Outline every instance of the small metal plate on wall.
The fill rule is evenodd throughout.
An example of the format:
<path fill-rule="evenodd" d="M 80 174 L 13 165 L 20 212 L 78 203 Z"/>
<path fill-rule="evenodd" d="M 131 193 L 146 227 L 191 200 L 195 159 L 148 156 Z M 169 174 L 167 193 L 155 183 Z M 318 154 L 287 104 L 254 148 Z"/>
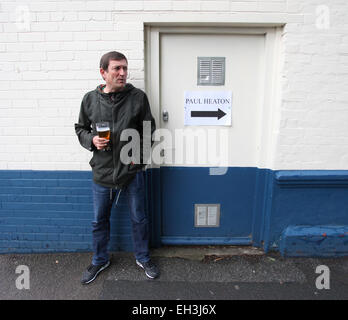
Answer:
<path fill-rule="evenodd" d="M 219 227 L 220 225 L 220 204 L 195 204 L 195 227 Z"/>

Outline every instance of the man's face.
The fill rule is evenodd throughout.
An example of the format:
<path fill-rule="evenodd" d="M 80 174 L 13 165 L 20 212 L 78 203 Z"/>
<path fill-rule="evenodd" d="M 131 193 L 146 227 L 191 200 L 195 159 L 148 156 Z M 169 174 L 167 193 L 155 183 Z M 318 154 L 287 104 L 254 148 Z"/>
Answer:
<path fill-rule="evenodd" d="M 111 60 L 109 63 L 108 70 L 103 70 L 101 67 L 100 72 L 103 78 L 106 82 L 106 85 L 109 91 L 117 91 L 123 88 L 126 84 L 127 75 L 128 71 L 128 65 L 126 60 Z"/>

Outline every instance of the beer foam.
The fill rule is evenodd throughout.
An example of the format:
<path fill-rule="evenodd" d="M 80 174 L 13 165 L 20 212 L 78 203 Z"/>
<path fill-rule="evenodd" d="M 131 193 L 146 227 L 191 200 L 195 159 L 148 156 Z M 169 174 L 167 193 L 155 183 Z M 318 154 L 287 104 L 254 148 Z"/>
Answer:
<path fill-rule="evenodd" d="M 101 127 L 97 128 L 97 131 L 100 132 L 105 132 L 110 130 L 110 128 L 108 127 L 102 127 L 100 128 Z"/>

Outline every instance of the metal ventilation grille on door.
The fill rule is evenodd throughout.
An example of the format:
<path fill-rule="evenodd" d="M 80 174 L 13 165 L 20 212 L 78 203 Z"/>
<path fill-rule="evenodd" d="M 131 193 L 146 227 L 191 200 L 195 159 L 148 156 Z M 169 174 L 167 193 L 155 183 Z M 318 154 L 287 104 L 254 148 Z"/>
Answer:
<path fill-rule="evenodd" d="M 225 81 L 225 57 L 198 57 L 197 64 L 197 85 L 224 85 Z"/>

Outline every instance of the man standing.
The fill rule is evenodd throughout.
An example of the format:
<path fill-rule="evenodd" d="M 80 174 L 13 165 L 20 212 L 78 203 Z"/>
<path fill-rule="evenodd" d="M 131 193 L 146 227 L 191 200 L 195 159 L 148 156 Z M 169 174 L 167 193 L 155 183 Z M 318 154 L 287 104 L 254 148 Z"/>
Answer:
<path fill-rule="evenodd" d="M 145 274 L 150 278 L 156 278 L 160 272 L 150 259 L 148 244 L 149 238 L 148 221 L 144 208 L 144 180 L 143 169 L 146 159 L 141 159 L 140 163 L 135 163 L 126 164 L 121 161 L 120 153 L 122 148 L 127 142 L 120 139 L 122 131 L 130 128 L 138 131 L 141 142 L 143 138 L 143 121 L 151 122 L 151 135 L 155 129 L 155 122 L 152 116 L 147 96 L 143 91 L 126 82 L 128 71 L 128 61 L 122 53 L 114 51 L 104 54 L 100 61 L 100 73 L 105 81 L 105 85 L 100 85 L 94 90 L 87 93 L 82 100 L 78 123 L 75 124 L 75 130 L 81 145 L 94 153 L 90 163 L 93 173 L 93 188 L 94 218 L 92 223 L 93 231 L 93 256 L 92 263 L 83 274 L 81 282 L 87 284 L 93 281 L 99 273 L 110 265 L 107 249 L 110 237 L 110 215 L 113 202 L 117 193 L 124 192 L 127 196 L 132 226 L 132 232 L 136 263 L 145 270 Z M 111 132 L 109 140 L 97 136 L 96 123 L 108 121 Z M 141 146 L 140 155 L 144 155 Z"/>

